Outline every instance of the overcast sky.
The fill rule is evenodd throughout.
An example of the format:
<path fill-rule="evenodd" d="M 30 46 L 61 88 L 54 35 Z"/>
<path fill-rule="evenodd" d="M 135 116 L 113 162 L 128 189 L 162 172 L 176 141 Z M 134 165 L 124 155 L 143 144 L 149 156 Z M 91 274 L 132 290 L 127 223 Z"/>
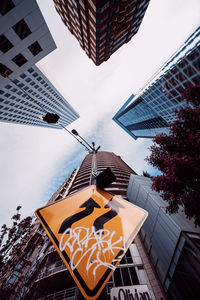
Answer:
<path fill-rule="evenodd" d="M 70 130 L 74 128 L 89 142 L 95 141 L 97 145 L 101 145 L 101 150 L 111 151 L 118 155 L 139 174 L 144 170 L 155 172 L 144 160 L 149 153 L 148 147 L 153 143 L 148 139 L 139 139 L 135 141 L 116 124 L 112 121 L 112 117 L 130 96 L 132 94 L 136 94 L 153 75 L 184 42 L 200 23 L 200 0 L 151 0 L 148 8 L 138 32 L 129 43 L 124 45 L 112 55 L 110 59 L 99 66 L 95 66 L 82 49 L 76 39 L 63 24 L 53 5 L 53 0 L 38 0 L 39 5 L 57 46 L 57 49 L 41 60 L 37 65 L 60 92 L 79 114 L 80 118 L 69 126 Z M 4 123 L 0 123 L 1 146 L 0 151 L 0 178 L 1 196 L 0 225 L 8 221 L 14 212 L 17 205 L 22 205 L 24 214 L 32 215 L 37 208 L 44 205 L 71 171 L 79 165 L 87 153 L 66 131 Z"/>

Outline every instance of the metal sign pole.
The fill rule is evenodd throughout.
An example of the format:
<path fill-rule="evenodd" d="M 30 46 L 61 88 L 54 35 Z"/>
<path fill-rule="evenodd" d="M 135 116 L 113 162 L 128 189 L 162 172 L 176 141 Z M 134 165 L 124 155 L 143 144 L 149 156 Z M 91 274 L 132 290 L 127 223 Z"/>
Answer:
<path fill-rule="evenodd" d="M 96 152 L 97 151 L 93 150 L 92 157 L 92 161 L 91 172 L 90 181 L 90 185 L 96 184 L 96 178 L 98 174 L 97 167 L 96 156 Z"/>

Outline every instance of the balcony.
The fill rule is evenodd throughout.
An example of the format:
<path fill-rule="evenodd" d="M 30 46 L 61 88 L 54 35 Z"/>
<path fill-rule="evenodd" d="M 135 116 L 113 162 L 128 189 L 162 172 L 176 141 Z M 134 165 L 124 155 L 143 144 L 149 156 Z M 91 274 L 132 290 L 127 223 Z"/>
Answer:
<path fill-rule="evenodd" d="M 72 289 L 73 285 L 74 282 L 69 273 L 67 270 L 66 266 L 63 264 L 56 267 L 51 268 L 38 274 L 36 279 L 32 281 L 26 290 L 24 299 L 22 300 L 27 300 L 32 299 L 32 296 L 35 290 L 36 289 L 37 289 L 38 299 L 39 300 L 53 299 L 57 300 L 62 299 L 74 300 L 74 298 L 70 296 L 70 290 Z M 49 290 L 52 294 L 45 296 L 44 297 L 45 291 Z M 60 287 L 61 292 L 52 293 L 54 290 L 58 290 L 59 288 L 57 287 Z M 65 290 L 66 286 L 70 287 L 69 289 Z"/>
<path fill-rule="evenodd" d="M 67 269 L 67 267 L 63 264 L 61 265 L 60 266 L 49 269 L 48 270 L 48 271 L 40 273 L 37 278 L 36 281 L 38 281 L 53 274 L 63 271 L 66 271 Z"/>
<path fill-rule="evenodd" d="M 75 293 L 76 287 L 72 287 L 74 288 L 71 288 L 64 290 L 51 294 L 48 295 L 39 299 L 36 300 L 63 300 L 67 299 L 70 300 L 74 300 L 75 298 Z"/>

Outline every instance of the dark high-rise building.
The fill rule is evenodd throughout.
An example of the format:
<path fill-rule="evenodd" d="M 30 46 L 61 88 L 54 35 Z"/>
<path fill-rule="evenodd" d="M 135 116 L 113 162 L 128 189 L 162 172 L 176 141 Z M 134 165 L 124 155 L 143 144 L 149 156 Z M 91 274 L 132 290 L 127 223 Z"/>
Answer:
<path fill-rule="evenodd" d="M 67 26 L 69 30 L 77 39 L 83 49 L 96 65 L 100 65 L 104 61 L 108 60 L 111 55 L 125 43 L 127 43 L 137 32 L 141 23 L 150 0 L 73 0 L 54 0 L 56 9 L 65 25 Z"/>
<path fill-rule="evenodd" d="M 24 250 L 24 254 L 10 273 L 5 274 L 4 288 L 14 288 L 13 296 L 8 300 L 26 300 L 35 299 L 40 300 L 83 299 L 66 267 L 49 239 L 37 221 L 36 221 L 32 236 L 30 238 Z M 113 287 L 126 286 L 145 286 L 152 300 L 156 300 L 165 299 L 164 294 L 150 263 L 139 237 L 137 236 L 118 266 L 110 278 L 99 299 L 105 300 L 110 298 L 110 292 Z M 136 174 L 120 157 L 110 152 L 101 151 L 96 154 L 96 162 L 98 173 L 109 167 L 112 168 L 117 180 L 105 189 L 108 191 L 117 195 L 125 197 L 128 185 L 130 174 Z M 59 200 L 80 190 L 90 185 L 93 159 L 93 154 L 89 153 L 84 159 L 80 167 L 74 170 L 62 184 L 49 201 L 49 203 Z"/>

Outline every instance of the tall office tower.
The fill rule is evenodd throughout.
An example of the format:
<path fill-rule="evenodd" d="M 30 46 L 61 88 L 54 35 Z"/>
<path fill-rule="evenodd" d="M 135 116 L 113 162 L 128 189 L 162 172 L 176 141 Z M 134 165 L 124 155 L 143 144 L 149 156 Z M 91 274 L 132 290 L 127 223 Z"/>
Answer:
<path fill-rule="evenodd" d="M 135 139 L 140 137 L 147 138 L 151 138 L 160 133 L 168 133 L 169 131 L 168 127 L 170 122 L 173 122 L 176 118 L 174 110 L 186 105 L 185 101 L 180 101 L 183 92 L 187 87 L 192 85 L 194 86 L 200 84 L 200 27 L 198 27 L 186 41 L 182 47 L 174 54 L 164 66 L 145 86 L 139 93 L 130 97 L 112 119 L 131 136 Z"/>
<path fill-rule="evenodd" d="M 131 172 L 132 173 L 136 174 L 120 157 L 111 152 L 99 151 L 96 155 L 96 161 L 98 173 L 103 171 L 108 167 L 110 167 L 117 178 L 116 177 L 116 181 L 109 185 L 109 187 L 105 188 L 106 191 L 114 193 L 116 195 L 120 195 L 126 198 L 126 193 Z M 92 158 L 93 154 L 91 153 L 86 156 L 81 165 L 78 171 L 72 186 L 69 190 L 68 195 L 76 192 L 82 188 L 86 187 L 91 184 L 91 174 Z"/>
<path fill-rule="evenodd" d="M 33 66 L 13 80 L 8 82 L 5 87 L 0 89 L 0 121 L 4 122 L 37 126 L 47 127 L 51 128 L 62 129 L 62 126 L 66 126 L 71 123 L 79 117 L 78 113 L 73 108 L 57 90 L 47 78 L 36 66 Z M 42 117 L 47 113 L 45 112 L 56 113 L 60 118 L 57 124 L 49 124 L 43 121 Z"/>
<path fill-rule="evenodd" d="M 108 60 L 111 55 L 125 43 L 127 43 L 137 32 L 141 23 L 150 0 L 122 0 L 54 0 L 56 9 L 65 25 L 66 25 L 71 33 L 76 37 L 80 44 L 80 45 L 86 53 L 93 61 L 96 65 L 100 65 L 104 61 Z"/>
<path fill-rule="evenodd" d="M 56 48 L 56 46 L 39 8 L 37 4 L 36 0 L 1 0 L 0 3 L 0 74 L 4 74 L 0 78 L 0 88 L 4 87 L 7 83 L 8 85 L 10 80 L 5 77 L 8 76 L 12 79 L 14 79 Z"/>
<path fill-rule="evenodd" d="M 82 299 L 80 294 L 77 289 L 75 283 L 50 240 L 36 221 L 34 231 L 24 251 L 24 255 L 22 259 L 18 261 L 16 268 L 13 268 L 9 275 L 5 273 L 4 288 L 14 286 L 14 297 L 9 299 L 15 300 L 46 299 L 44 300 L 63 299 Z M 110 292 L 113 287 L 140 286 L 142 290 L 145 286 L 149 293 L 151 300 L 165 298 L 164 294 L 150 263 L 140 239 L 137 236 L 135 240 L 131 245 L 107 284 L 102 295 L 98 298 L 103 300 L 110 299 Z M 113 192 L 118 195 L 126 195 L 126 191 L 129 179 L 131 173 L 136 174 L 121 158 L 113 153 L 101 151 L 96 154 L 97 168 L 99 172 L 110 166 L 116 177 L 116 181 L 111 184 L 107 189 L 109 192 Z M 92 168 L 92 154 L 88 154 L 83 161 L 80 168 L 74 170 L 50 199 L 49 203 L 52 203 L 76 192 L 90 185 L 90 181 Z"/>
<path fill-rule="evenodd" d="M 140 235 L 148 254 L 165 291 L 167 293 L 168 299 L 186 300 L 188 299 L 195 300 L 199 297 L 200 289 L 200 263 L 199 259 L 200 255 L 200 228 L 194 226 L 194 221 L 187 219 L 181 210 L 175 214 L 166 214 L 166 210 L 167 202 L 162 199 L 159 194 L 151 189 L 152 181 L 148 178 L 135 175 L 131 175 L 127 193 L 129 201 L 143 208 L 148 211 L 149 215 L 140 232 Z"/>

